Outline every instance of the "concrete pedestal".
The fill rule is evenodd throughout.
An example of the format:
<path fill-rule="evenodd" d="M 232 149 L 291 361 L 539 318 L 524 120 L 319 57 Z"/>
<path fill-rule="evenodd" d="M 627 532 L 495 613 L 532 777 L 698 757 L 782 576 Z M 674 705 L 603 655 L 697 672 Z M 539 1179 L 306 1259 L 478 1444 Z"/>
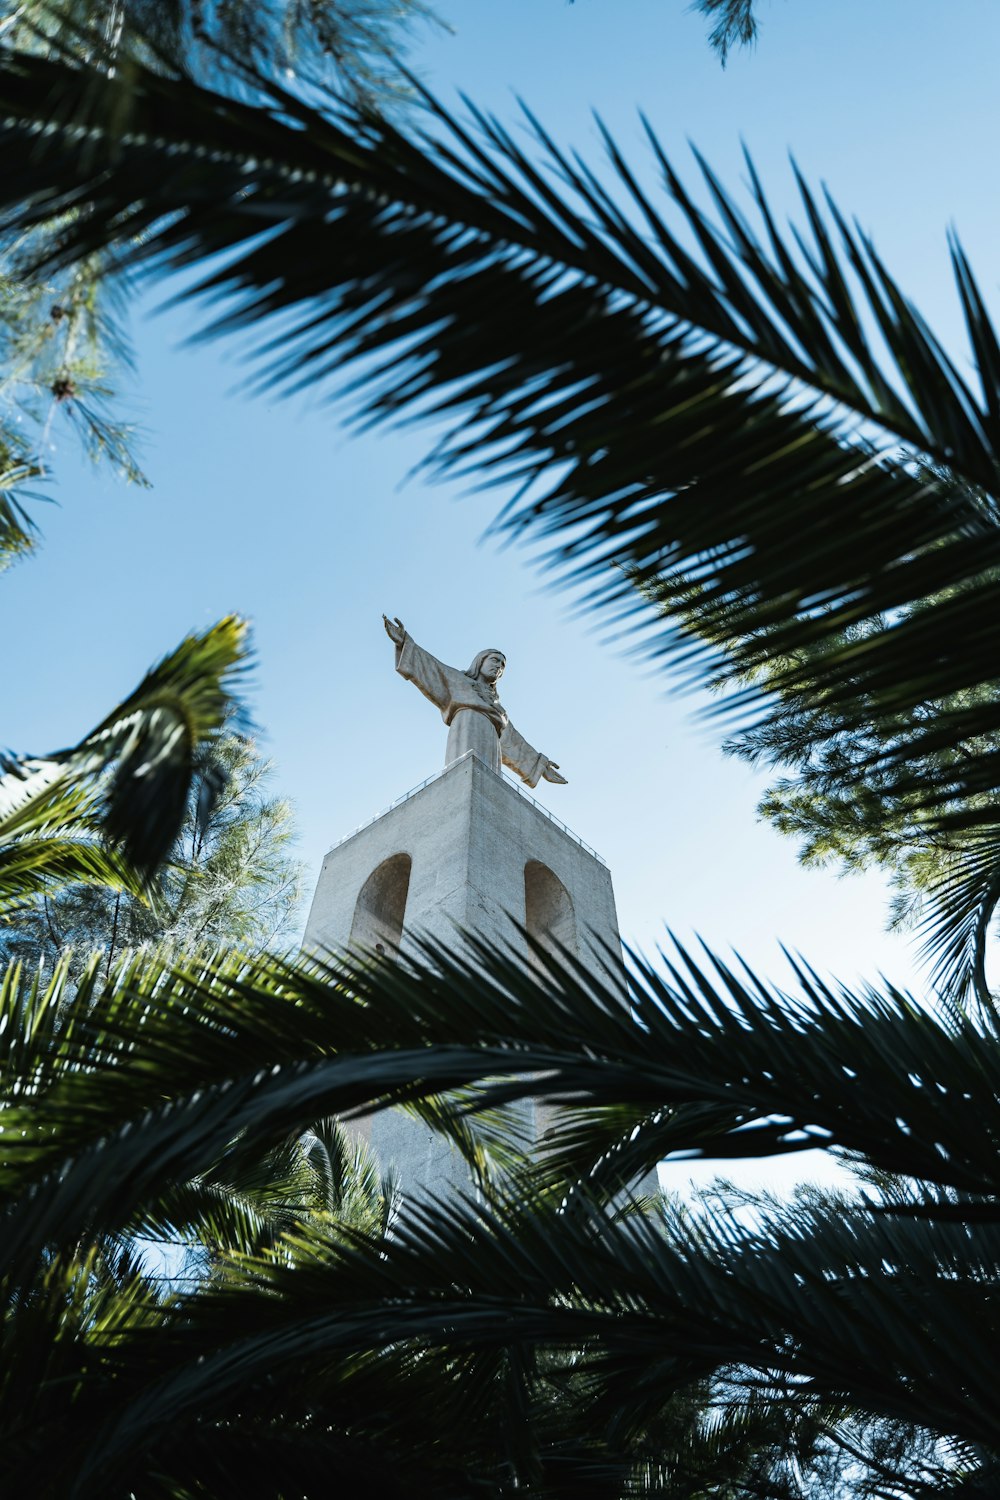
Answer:
<path fill-rule="evenodd" d="M 418 934 L 453 943 L 459 928 L 489 941 L 513 943 L 526 959 L 529 952 L 513 923 L 526 927 L 542 943 L 556 938 L 614 983 L 622 983 L 619 934 L 610 872 L 604 862 L 537 802 L 469 753 L 333 848 L 324 860 L 306 929 L 305 949 L 391 946 L 405 956 Z"/>
<path fill-rule="evenodd" d="M 415 952 L 415 939 L 425 935 L 454 946 L 465 932 L 512 949 L 530 964 L 531 951 L 520 930 L 525 929 L 544 947 L 560 944 L 626 997 L 625 979 L 610 871 L 600 857 L 536 802 L 470 752 L 421 785 L 381 815 L 334 847 L 324 860 L 307 925 L 304 946 L 307 952 L 355 950 L 404 957 Z M 359 1123 L 383 1163 L 395 1165 L 404 1191 L 440 1190 L 447 1184 L 469 1184 L 465 1165 L 444 1139 L 398 1110 L 386 1110 Z M 534 1106 L 528 1104 L 526 1123 L 534 1127 Z"/>

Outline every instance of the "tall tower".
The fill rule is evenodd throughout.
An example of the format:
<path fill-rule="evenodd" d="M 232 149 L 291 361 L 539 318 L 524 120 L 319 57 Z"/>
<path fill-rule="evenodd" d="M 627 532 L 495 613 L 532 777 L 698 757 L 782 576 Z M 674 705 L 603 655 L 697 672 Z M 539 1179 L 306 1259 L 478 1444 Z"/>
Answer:
<path fill-rule="evenodd" d="M 405 961 L 422 936 L 453 947 L 467 934 L 516 953 L 527 966 L 537 960 L 526 934 L 544 949 L 568 951 L 626 999 L 626 987 L 610 873 L 603 861 L 568 828 L 503 774 L 502 763 L 512 768 L 532 788 L 541 780 L 564 783 L 558 764 L 532 746 L 512 725 L 496 691 L 507 661 L 495 647 L 478 652 L 466 672 L 450 667 L 413 641 L 400 620 L 383 617 L 386 632 L 395 647 L 397 672 L 434 704 L 449 728 L 445 767 L 335 847 L 324 860 L 306 929 L 305 950 L 373 952 Z M 400 1110 L 382 1110 L 358 1123 L 384 1165 L 394 1165 L 405 1193 L 467 1183 L 466 1163 L 445 1139 Z M 530 1135 L 536 1135 L 535 1106 L 527 1102 L 521 1117 Z"/>
<path fill-rule="evenodd" d="M 522 928 L 544 947 L 557 944 L 589 965 L 604 982 L 627 993 L 610 871 L 602 859 L 542 805 L 470 751 L 402 797 L 386 811 L 336 845 L 324 859 L 306 929 L 306 951 L 355 949 L 405 958 L 421 935 L 452 946 L 466 933 L 515 949 L 527 964 L 534 962 Z M 396 1166 L 404 1192 L 467 1182 L 465 1163 L 442 1137 L 400 1110 L 386 1110 L 365 1118 L 360 1126 L 383 1164 Z"/>

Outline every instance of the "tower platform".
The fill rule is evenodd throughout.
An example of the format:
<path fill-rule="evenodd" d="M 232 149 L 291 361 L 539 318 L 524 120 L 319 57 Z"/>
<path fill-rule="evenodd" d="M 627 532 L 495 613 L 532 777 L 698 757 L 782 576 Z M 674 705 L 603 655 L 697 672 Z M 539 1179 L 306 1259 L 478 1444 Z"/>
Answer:
<path fill-rule="evenodd" d="M 528 962 L 529 950 L 516 928 L 523 927 L 544 946 L 555 941 L 585 960 L 614 985 L 623 984 L 623 970 L 608 957 L 620 954 L 620 940 L 610 871 L 602 858 L 534 799 L 469 753 L 420 784 L 380 815 L 335 845 L 324 859 L 306 929 L 306 950 L 353 948 L 405 955 L 422 934 L 453 945 L 460 928 L 488 941 L 513 945 Z"/>

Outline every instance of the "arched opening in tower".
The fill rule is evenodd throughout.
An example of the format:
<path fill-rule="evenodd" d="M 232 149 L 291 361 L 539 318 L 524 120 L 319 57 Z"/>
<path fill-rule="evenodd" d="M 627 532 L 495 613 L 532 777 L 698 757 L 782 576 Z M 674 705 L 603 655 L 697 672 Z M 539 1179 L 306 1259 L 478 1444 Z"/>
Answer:
<path fill-rule="evenodd" d="M 357 899 L 350 935 L 350 947 L 392 957 L 397 954 L 402 934 L 412 863 L 411 855 L 398 852 L 381 863 L 367 878 Z"/>
<path fill-rule="evenodd" d="M 525 900 L 525 925 L 528 933 L 545 951 L 558 955 L 560 948 L 574 955 L 578 954 L 576 921 L 573 903 L 568 890 L 551 869 L 539 861 L 531 860 L 526 863 L 524 870 Z"/>

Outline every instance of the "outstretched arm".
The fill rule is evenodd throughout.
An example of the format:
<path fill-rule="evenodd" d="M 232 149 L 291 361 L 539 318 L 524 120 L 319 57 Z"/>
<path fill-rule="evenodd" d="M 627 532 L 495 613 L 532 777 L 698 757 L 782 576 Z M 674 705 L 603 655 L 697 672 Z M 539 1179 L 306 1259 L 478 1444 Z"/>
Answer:
<path fill-rule="evenodd" d="M 509 722 L 501 735 L 500 744 L 501 758 L 504 764 L 514 771 L 530 787 L 534 788 L 540 779 L 559 784 L 566 784 L 567 778 L 561 775 L 557 764 L 530 745 Z"/>
<path fill-rule="evenodd" d="M 383 614 L 384 628 L 396 647 L 396 671 L 415 685 L 445 716 L 451 703 L 458 673 L 418 646 L 406 631 L 402 621 L 397 617 L 392 620 Z"/>
<path fill-rule="evenodd" d="M 383 613 L 382 617 L 385 630 L 389 637 L 397 647 L 401 646 L 406 634 L 402 621 L 397 617 L 392 621 Z"/>

